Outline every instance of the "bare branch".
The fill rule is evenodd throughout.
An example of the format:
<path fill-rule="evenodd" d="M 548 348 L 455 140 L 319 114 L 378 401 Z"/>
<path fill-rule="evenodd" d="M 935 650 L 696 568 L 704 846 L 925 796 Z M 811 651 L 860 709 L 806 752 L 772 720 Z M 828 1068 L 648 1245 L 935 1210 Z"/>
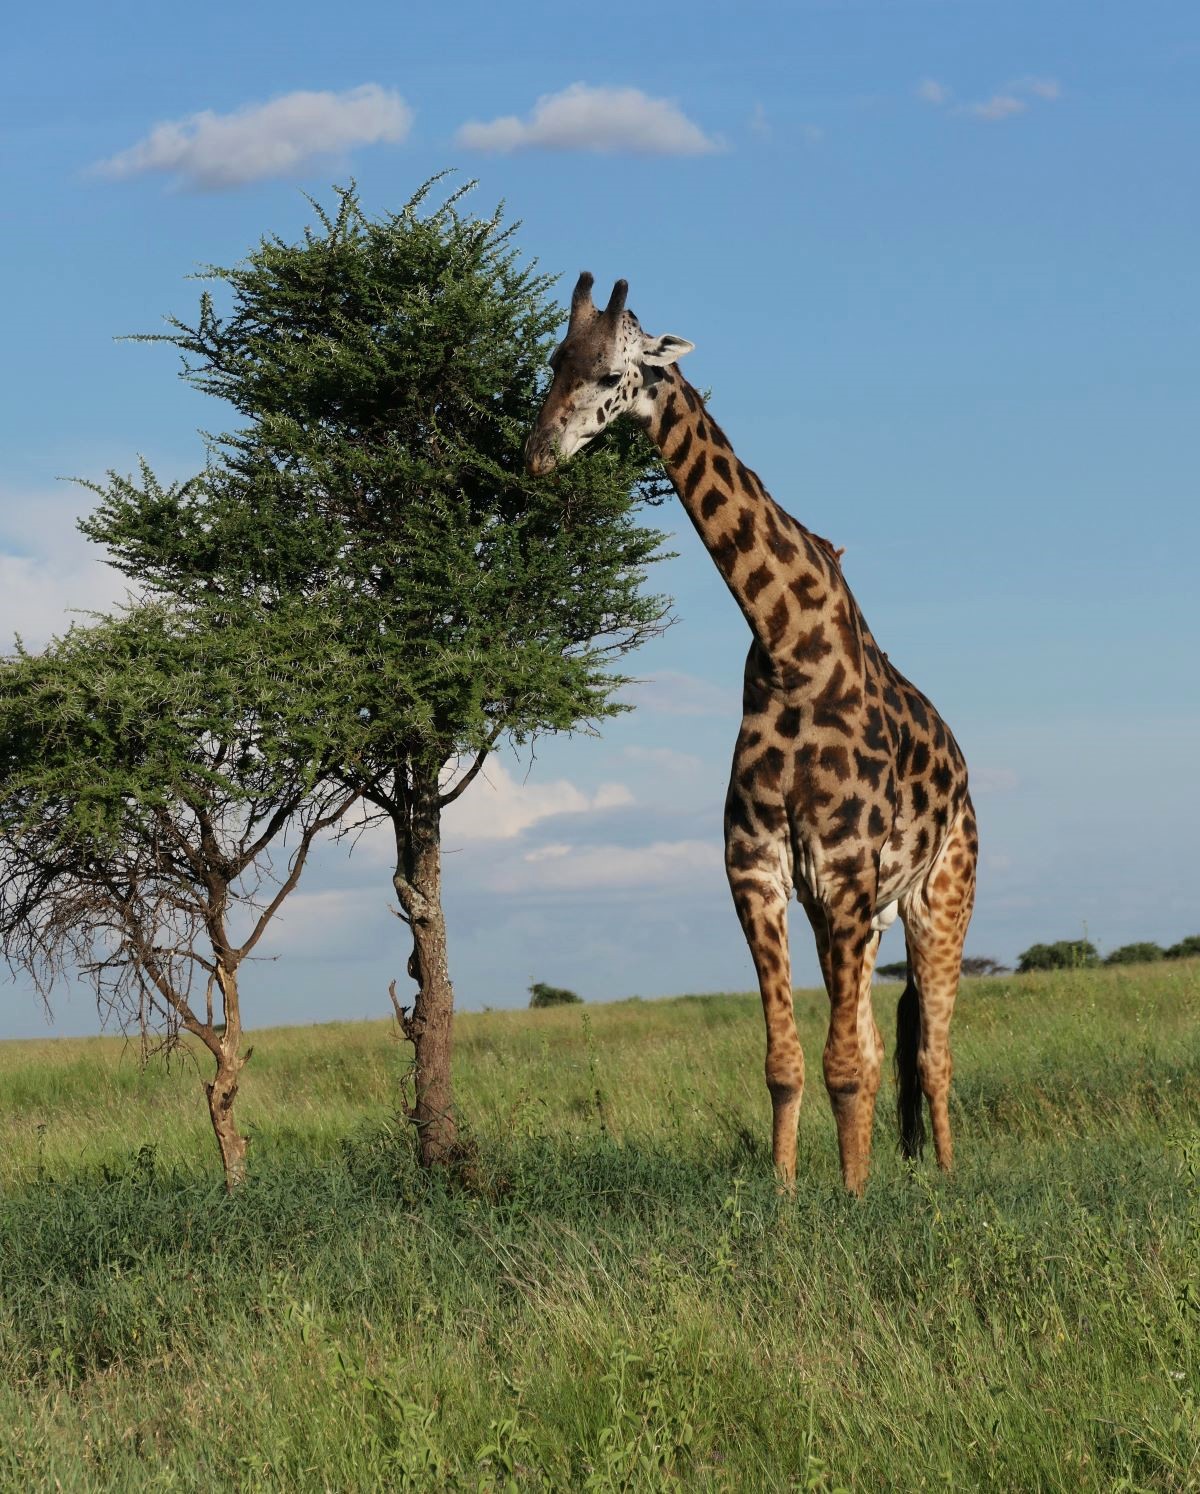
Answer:
<path fill-rule="evenodd" d="M 244 847 L 236 859 L 236 870 L 231 880 L 240 874 L 259 857 L 295 814 L 302 797 L 297 793 L 279 805 L 270 817 L 265 828 L 250 845 Z"/>
<path fill-rule="evenodd" d="M 317 836 L 339 820 L 360 795 L 356 790 L 338 802 L 330 812 L 315 819 L 303 829 L 298 849 L 292 858 L 288 874 L 258 919 L 250 935 L 235 953 L 236 962 L 240 963 L 255 947 L 282 903 L 298 883 L 312 845 Z"/>
<path fill-rule="evenodd" d="M 453 787 L 450 791 L 440 796 L 438 802 L 440 808 L 444 808 L 455 801 L 474 780 L 481 770 L 486 759 L 502 731 L 502 724 L 497 724 L 489 735 L 485 746 L 479 752 L 472 765 Z"/>
<path fill-rule="evenodd" d="M 393 978 L 389 984 L 389 994 L 399 1028 L 405 1040 L 415 1043 L 418 1033 L 414 1018 L 410 1016 L 408 1008 L 400 1003 L 396 990 L 396 982 Z"/>

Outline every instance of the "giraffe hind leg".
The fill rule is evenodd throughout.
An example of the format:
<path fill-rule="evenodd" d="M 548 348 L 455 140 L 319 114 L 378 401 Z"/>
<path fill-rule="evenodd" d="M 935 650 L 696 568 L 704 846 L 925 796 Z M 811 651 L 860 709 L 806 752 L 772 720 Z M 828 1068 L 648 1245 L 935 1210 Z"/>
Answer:
<path fill-rule="evenodd" d="M 912 1159 L 920 1158 L 926 1139 L 922 1092 L 918 1070 L 918 1059 L 921 1037 L 920 1002 L 910 957 L 908 961 L 906 984 L 897 1006 L 896 1046 L 894 1057 L 894 1073 L 897 1089 L 897 1113 L 902 1156 Z"/>
<path fill-rule="evenodd" d="M 905 1143 L 903 1126 L 906 1113 L 911 1122 L 913 1104 L 910 1055 L 915 1035 L 917 1079 L 928 1103 L 938 1167 L 949 1172 L 953 1158 L 948 1102 L 952 1070 L 949 1030 L 961 972 L 962 952 L 974 900 L 976 849 L 974 820 L 968 805 L 954 827 L 940 857 L 923 884 L 901 902 L 911 974 L 898 1010 L 897 1059 L 903 1075 L 900 1090 L 903 1147 Z M 918 1146 L 919 1122 L 910 1130 L 909 1139 Z M 915 985 L 917 1014 L 914 1018 L 911 988 Z"/>
<path fill-rule="evenodd" d="M 864 952 L 860 984 L 858 1015 L 858 1032 L 862 1078 L 859 1099 L 859 1148 L 864 1177 L 869 1167 L 876 1101 L 882 1074 L 884 1051 L 882 1039 L 874 1014 L 872 994 L 872 978 L 882 932 L 874 932 Z"/>

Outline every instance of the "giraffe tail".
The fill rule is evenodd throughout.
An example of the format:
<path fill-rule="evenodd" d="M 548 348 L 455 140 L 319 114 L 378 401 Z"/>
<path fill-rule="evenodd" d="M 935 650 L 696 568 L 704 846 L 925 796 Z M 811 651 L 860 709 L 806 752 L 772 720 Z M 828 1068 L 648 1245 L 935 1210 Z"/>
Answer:
<path fill-rule="evenodd" d="M 918 1055 L 921 1037 L 921 1018 L 919 994 L 914 979 L 910 957 L 908 964 L 906 984 L 897 1007 L 897 1032 L 894 1059 L 894 1069 L 897 1088 L 897 1109 L 902 1154 L 907 1158 L 920 1157 L 925 1141 L 925 1127 L 923 1109 L 923 1098 L 918 1069 Z"/>

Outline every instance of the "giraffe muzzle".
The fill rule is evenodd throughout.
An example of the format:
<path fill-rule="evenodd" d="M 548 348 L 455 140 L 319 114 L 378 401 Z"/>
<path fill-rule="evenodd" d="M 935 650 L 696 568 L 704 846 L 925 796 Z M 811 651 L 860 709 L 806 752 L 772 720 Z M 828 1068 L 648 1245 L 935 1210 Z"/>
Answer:
<path fill-rule="evenodd" d="M 545 476 L 557 466 L 558 455 L 552 443 L 536 431 L 530 435 L 525 445 L 524 454 L 525 467 L 528 474 L 535 477 Z"/>

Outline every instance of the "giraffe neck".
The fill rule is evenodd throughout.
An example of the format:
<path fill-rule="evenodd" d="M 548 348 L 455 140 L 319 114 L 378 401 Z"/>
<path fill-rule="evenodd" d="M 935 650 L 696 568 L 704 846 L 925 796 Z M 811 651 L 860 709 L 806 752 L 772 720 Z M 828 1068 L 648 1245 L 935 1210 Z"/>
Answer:
<path fill-rule="evenodd" d="M 832 547 L 803 527 L 771 498 L 758 477 L 738 460 L 726 436 L 711 419 L 698 393 L 675 367 L 667 367 L 644 392 L 639 417 L 662 456 L 668 474 L 692 522 L 762 647 L 774 661 L 790 664 L 804 653 L 806 637 L 824 636 L 824 623 L 831 620 L 851 651 L 861 657 L 861 643 L 854 643 L 856 611 Z"/>

